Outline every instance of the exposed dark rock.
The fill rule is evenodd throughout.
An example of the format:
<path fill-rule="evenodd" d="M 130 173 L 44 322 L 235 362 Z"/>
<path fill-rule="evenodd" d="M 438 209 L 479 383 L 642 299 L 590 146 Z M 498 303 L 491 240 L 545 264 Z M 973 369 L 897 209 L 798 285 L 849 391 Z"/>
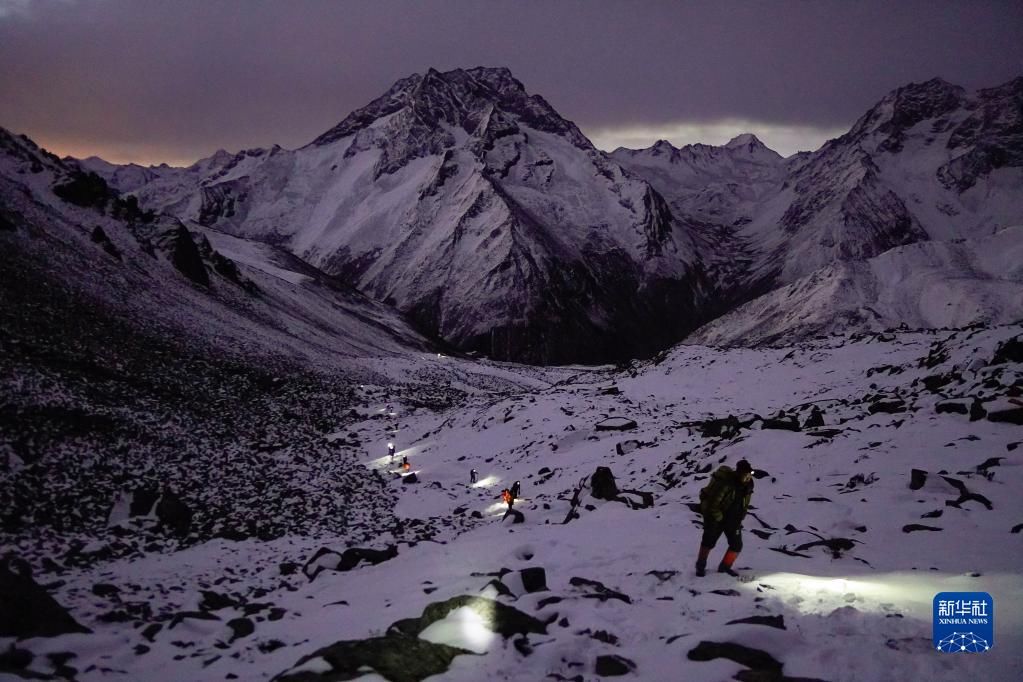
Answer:
<path fill-rule="evenodd" d="M 512 524 L 519 524 L 524 523 L 525 517 L 522 512 L 513 508 L 509 508 L 502 518 L 502 522 L 503 522 L 510 518 Z"/>
<path fill-rule="evenodd" d="M 25 671 L 34 659 L 34 655 L 30 650 L 17 648 L 13 644 L 5 650 L 0 652 L 0 673 L 9 673 L 18 678 L 31 679 L 50 679 L 49 676 L 38 675 L 38 677 Z"/>
<path fill-rule="evenodd" d="M 634 420 L 621 417 L 612 417 L 597 423 L 594 428 L 598 431 L 623 431 L 636 429 L 638 425 Z"/>
<path fill-rule="evenodd" d="M 120 589 L 114 585 L 103 583 L 98 583 L 92 586 L 92 592 L 94 595 L 109 599 L 112 598 L 117 598 L 120 592 Z"/>
<path fill-rule="evenodd" d="M 383 550 L 364 548 L 348 548 L 341 554 L 327 548 L 322 548 L 303 566 L 303 572 L 311 581 L 322 571 L 327 569 L 342 572 L 346 572 L 354 568 L 364 561 L 370 564 L 378 564 L 393 558 L 398 555 L 397 545 L 390 545 L 387 549 Z"/>
<path fill-rule="evenodd" d="M 631 598 L 627 595 L 607 587 L 598 581 L 588 579 L 579 577 L 572 577 L 569 584 L 576 587 L 587 587 L 593 589 L 594 593 L 583 595 L 588 598 L 595 598 L 605 602 L 609 599 L 617 599 L 626 603 L 631 603 Z"/>
<path fill-rule="evenodd" d="M 241 617 L 230 620 L 227 624 L 233 632 L 231 641 L 251 635 L 255 630 L 255 626 L 252 620 L 244 617 Z"/>
<path fill-rule="evenodd" d="M 179 536 L 187 535 L 191 526 L 193 512 L 176 494 L 169 490 L 165 490 L 155 508 L 155 513 L 162 527 L 168 528 Z"/>
<path fill-rule="evenodd" d="M 688 652 L 687 656 L 690 660 L 701 661 L 707 661 L 719 658 L 725 658 L 755 670 L 776 671 L 780 673 L 782 669 L 782 663 L 773 658 L 770 654 L 760 650 L 730 642 L 718 643 L 720 642 L 701 641 L 697 646 Z"/>
<path fill-rule="evenodd" d="M 946 501 L 947 506 L 959 507 L 967 501 L 976 501 L 985 506 L 988 510 L 992 510 L 993 506 L 989 499 L 982 495 L 970 491 L 962 481 L 946 476 L 941 476 L 945 481 L 957 489 L 960 494 L 959 498 L 954 501 Z"/>
<path fill-rule="evenodd" d="M 989 364 L 994 365 L 1003 364 L 1008 362 L 1017 363 L 1023 363 L 1023 336 L 1018 336 L 1003 342 L 997 347 L 992 360 Z"/>
<path fill-rule="evenodd" d="M 102 228 L 97 225 L 91 234 L 91 241 L 100 245 L 104 250 L 104 251 L 118 260 L 121 260 L 121 253 L 117 248 L 110 240 Z"/>
<path fill-rule="evenodd" d="M 1011 406 L 996 410 L 988 411 L 987 416 L 988 421 L 1009 423 L 1017 425 L 1023 425 L 1023 402 L 1012 400 L 1012 402 L 1019 402 L 1020 404 Z"/>
<path fill-rule="evenodd" d="M 904 526 L 903 526 L 902 530 L 904 533 L 908 533 L 916 531 L 940 531 L 944 529 L 937 527 L 926 526 L 919 524 L 909 524 Z"/>
<path fill-rule="evenodd" d="M 948 373 L 932 375 L 924 378 L 922 383 L 927 390 L 932 392 L 936 392 L 953 381 L 961 378 L 957 373 L 952 372 Z"/>
<path fill-rule="evenodd" d="M 878 481 L 876 474 L 873 472 L 868 475 L 866 475 L 859 473 L 851 477 L 847 482 L 844 487 L 847 490 L 853 490 L 861 486 L 866 486 Z"/>
<path fill-rule="evenodd" d="M 281 682 L 324 682 L 330 680 L 353 680 L 364 675 L 366 667 L 393 682 L 418 682 L 432 676 L 446 672 L 455 656 L 472 653 L 466 650 L 441 644 L 436 644 L 411 636 L 399 634 L 390 634 L 362 640 L 341 641 L 318 650 L 300 659 L 292 669 L 297 669 L 309 661 L 321 658 L 333 667 L 329 673 L 299 672 L 291 674 L 287 671 L 272 679 Z"/>
<path fill-rule="evenodd" d="M 592 476 L 590 481 L 591 495 L 596 498 L 610 501 L 617 497 L 619 492 L 615 480 L 614 475 L 608 467 L 598 467 Z"/>
<path fill-rule="evenodd" d="M 141 633 L 144 638 L 151 642 L 155 641 L 155 637 L 163 628 L 163 623 L 152 623 L 144 628 Z"/>
<path fill-rule="evenodd" d="M 911 469 L 911 480 L 908 487 L 912 490 L 919 490 L 925 485 L 927 477 L 927 472 L 925 471 L 913 468 L 915 469 Z"/>
<path fill-rule="evenodd" d="M 532 593 L 547 590 L 546 573 L 544 567 L 529 567 L 520 571 L 521 578 L 524 590 L 528 593 Z"/>
<path fill-rule="evenodd" d="M 794 416 L 786 416 L 788 417 L 770 418 L 766 418 L 762 420 L 762 428 L 766 429 L 785 430 L 797 432 L 802 430 L 797 420 Z"/>
<path fill-rule="evenodd" d="M 154 487 L 141 487 L 132 491 L 129 513 L 131 517 L 144 516 L 150 514 L 160 497 L 159 490 Z"/>
<path fill-rule="evenodd" d="M 17 638 L 50 637 L 68 633 L 87 633 L 91 631 L 79 624 L 68 611 L 58 604 L 48 592 L 34 581 L 28 563 L 12 555 L 0 559 L 0 602 L 3 606 L 0 610 L 0 636 Z"/>
<path fill-rule="evenodd" d="M 719 419 L 706 420 L 698 424 L 702 435 L 706 438 L 718 437 L 727 438 L 731 438 L 738 434 L 741 425 L 737 417 L 731 415 L 727 417 Z"/>
<path fill-rule="evenodd" d="M 977 472 L 985 473 L 992 467 L 996 466 L 1000 466 L 1001 461 L 1005 459 L 1005 457 L 990 457 L 981 464 L 976 467 Z"/>
<path fill-rule="evenodd" d="M 627 674 L 636 669 L 635 663 L 629 659 L 616 655 L 599 655 L 596 660 L 594 671 L 598 676 L 606 677 L 609 676 L 619 676 Z"/>
<path fill-rule="evenodd" d="M 225 595 L 209 590 L 201 590 L 202 599 L 199 605 L 200 610 L 205 611 L 213 611 L 240 606 L 240 602 Z"/>
<path fill-rule="evenodd" d="M 1014 526 L 1013 527 L 1010 532 L 1015 534 L 1016 533 L 1020 533 L 1023 529 L 1023 523 L 1021 523 Z"/>
<path fill-rule="evenodd" d="M 853 549 L 855 545 L 855 541 L 844 538 L 830 538 L 811 542 L 800 545 L 795 548 L 796 551 L 803 551 L 818 546 L 826 547 L 832 554 L 832 558 L 840 558 L 843 552 Z"/>
<path fill-rule="evenodd" d="M 102 212 L 106 209 L 108 203 L 116 199 L 116 194 L 99 175 L 93 172 L 74 171 L 64 182 L 54 185 L 53 190 L 54 194 L 65 201 L 81 207 L 94 208 Z"/>
<path fill-rule="evenodd" d="M 198 248 L 190 232 L 180 222 L 177 226 L 166 231 L 161 235 L 160 240 L 161 245 L 168 250 L 171 261 L 176 268 L 189 279 L 198 284 L 208 287 L 210 283 L 209 276 Z"/>
<path fill-rule="evenodd" d="M 970 410 L 966 404 L 962 402 L 946 401 L 948 402 L 943 402 L 937 403 L 935 407 L 936 413 L 940 414 L 945 413 L 968 414 Z"/>
<path fill-rule="evenodd" d="M 736 673 L 734 679 L 740 682 L 828 682 L 825 680 L 817 678 L 793 677 L 787 676 L 777 671 L 769 670 L 759 670 L 745 669 Z"/>
<path fill-rule="evenodd" d="M 783 615 L 777 615 L 773 616 L 752 616 L 740 619 L 729 621 L 725 624 L 753 624 L 766 626 L 784 630 L 786 629 Z"/>
<path fill-rule="evenodd" d="M 173 616 L 168 626 L 168 630 L 172 629 L 186 620 L 220 621 L 219 617 L 211 613 L 203 611 L 188 611 L 178 613 Z"/>
<path fill-rule="evenodd" d="M 805 429 L 823 427 L 824 425 L 823 411 L 817 406 L 812 407 L 811 413 L 802 427 Z"/>
<path fill-rule="evenodd" d="M 871 414 L 883 413 L 892 414 L 906 412 L 906 403 L 900 399 L 895 399 L 891 400 L 879 400 L 870 404 L 867 411 Z"/>
<path fill-rule="evenodd" d="M 980 420 L 986 416 L 987 412 L 982 403 L 979 399 L 974 399 L 970 407 L 970 420 L 971 422 Z"/>
<path fill-rule="evenodd" d="M 406 475 L 402 476 L 402 483 L 407 485 L 408 484 L 414 484 L 419 482 L 418 478 L 417 473 L 413 472 Z"/>

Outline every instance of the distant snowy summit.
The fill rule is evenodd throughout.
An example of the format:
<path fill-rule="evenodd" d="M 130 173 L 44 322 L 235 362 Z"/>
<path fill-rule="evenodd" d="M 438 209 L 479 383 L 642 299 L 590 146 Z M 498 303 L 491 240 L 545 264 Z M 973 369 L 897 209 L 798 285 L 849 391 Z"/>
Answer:
<path fill-rule="evenodd" d="M 747 132 L 720 146 L 697 144 L 677 148 L 663 140 L 646 149 L 602 152 L 539 95 L 529 93 L 507 68 L 479 68 L 410 75 L 299 150 L 256 149 L 234 154 L 221 152 L 186 169 L 88 166 L 150 207 L 230 234 L 266 241 L 285 249 L 408 315 L 421 329 L 458 347 L 498 358 L 534 362 L 601 362 L 651 354 L 703 328 L 692 338 L 734 343 L 790 339 L 837 329 L 1001 321 L 1023 317 L 1019 272 L 977 253 L 1023 219 L 1023 140 L 1020 136 L 1023 78 L 972 94 L 939 79 L 898 88 L 865 113 L 847 133 L 814 151 L 783 158 Z M 955 299 L 975 303 L 921 310 L 939 282 L 955 282 Z M 912 296 L 890 270 L 930 274 Z M 933 242 L 935 247 L 905 251 L 909 246 Z M 741 324 L 726 314 L 743 309 Z"/>
<path fill-rule="evenodd" d="M 410 316 L 422 329 L 463 349 L 479 351 L 491 357 L 536 362 L 598 362 L 648 356 L 678 340 L 712 315 L 715 288 L 701 268 L 697 244 L 651 185 L 596 148 L 540 96 L 529 94 L 507 69 L 478 68 L 412 75 L 299 150 L 257 150 L 202 160 L 190 168 L 161 173 L 149 183 L 132 189 L 142 204 L 216 230 L 276 244 Z"/>

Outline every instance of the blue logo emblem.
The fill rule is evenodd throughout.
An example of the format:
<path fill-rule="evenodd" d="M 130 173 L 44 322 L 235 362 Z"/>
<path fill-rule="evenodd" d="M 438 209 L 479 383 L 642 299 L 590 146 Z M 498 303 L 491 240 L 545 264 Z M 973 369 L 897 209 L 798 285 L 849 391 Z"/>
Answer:
<path fill-rule="evenodd" d="M 994 601 L 990 594 L 983 592 L 942 592 L 935 596 L 933 602 L 933 644 L 936 650 L 946 653 L 982 653 L 988 651 L 994 644 Z"/>

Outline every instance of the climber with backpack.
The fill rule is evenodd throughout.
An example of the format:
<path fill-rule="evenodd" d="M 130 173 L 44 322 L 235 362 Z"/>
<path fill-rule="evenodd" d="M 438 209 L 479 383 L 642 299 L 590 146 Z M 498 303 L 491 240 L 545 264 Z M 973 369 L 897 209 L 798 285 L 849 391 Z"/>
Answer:
<path fill-rule="evenodd" d="M 749 507 L 754 487 L 751 464 L 743 458 L 737 464 L 735 470 L 723 464 L 712 474 L 710 482 L 700 491 L 700 506 L 704 521 L 704 529 L 696 567 L 696 575 L 705 576 L 707 558 L 722 534 L 726 536 L 728 548 L 717 570 L 733 576 L 739 576 L 731 567 L 742 549 L 741 526 Z"/>

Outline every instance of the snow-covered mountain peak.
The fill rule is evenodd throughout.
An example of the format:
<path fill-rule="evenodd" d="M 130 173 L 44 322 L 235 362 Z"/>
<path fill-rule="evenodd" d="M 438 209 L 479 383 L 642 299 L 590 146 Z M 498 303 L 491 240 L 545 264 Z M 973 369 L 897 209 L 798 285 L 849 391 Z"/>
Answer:
<path fill-rule="evenodd" d="M 878 147 L 879 151 L 899 152 L 906 132 L 922 121 L 941 119 L 968 104 L 968 97 L 965 89 L 938 78 L 921 83 L 912 83 L 894 90 L 883 98 L 857 121 L 847 136 L 857 140 L 876 134 L 884 137 Z"/>
<path fill-rule="evenodd" d="M 401 138 L 415 143 L 416 151 L 434 153 L 454 143 L 444 125 L 473 134 L 488 115 L 497 109 L 531 128 L 568 137 L 576 147 L 587 148 L 593 147 L 572 122 L 563 119 L 541 96 L 528 94 L 524 86 L 505 67 L 476 67 L 469 70 L 459 69 L 443 72 L 430 68 L 424 75 L 416 74 L 397 81 L 384 95 L 350 114 L 339 124 L 314 140 L 310 146 L 327 145 L 357 134 L 387 118 L 387 139 Z"/>
<path fill-rule="evenodd" d="M 746 149 L 763 148 L 767 148 L 753 133 L 743 133 L 734 137 L 724 146 L 729 149 L 736 149 L 741 148 Z"/>
<path fill-rule="evenodd" d="M 670 154 L 679 150 L 670 143 L 670 142 L 664 139 L 660 139 L 649 148 L 651 156 L 657 156 L 663 154 Z"/>

